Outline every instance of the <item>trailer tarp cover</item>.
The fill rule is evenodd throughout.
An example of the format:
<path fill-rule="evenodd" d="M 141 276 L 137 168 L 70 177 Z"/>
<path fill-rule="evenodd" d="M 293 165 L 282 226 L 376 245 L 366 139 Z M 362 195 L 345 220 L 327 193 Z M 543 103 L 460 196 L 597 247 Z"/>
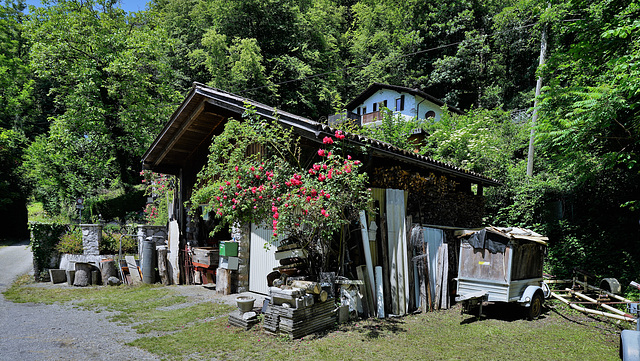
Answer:
<path fill-rule="evenodd" d="M 504 253 L 508 243 L 512 239 L 531 241 L 545 245 L 548 238 L 527 229 L 515 227 L 504 228 L 498 227 L 486 227 L 484 229 L 470 233 L 463 234 L 461 237 L 463 241 L 468 243 L 473 247 L 477 249 L 486 249 L 493 253 Z"/>

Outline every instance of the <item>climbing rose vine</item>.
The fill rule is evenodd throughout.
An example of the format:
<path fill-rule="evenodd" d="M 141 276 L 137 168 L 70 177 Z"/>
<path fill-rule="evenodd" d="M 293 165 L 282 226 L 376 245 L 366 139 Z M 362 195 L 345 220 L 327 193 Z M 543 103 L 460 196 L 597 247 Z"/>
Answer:
<path fill-rule="evenodd" d="M 296 238 L 308 244 L 317 240 L 327 240 L 344 225 L 357 218 L 358 211 L 367 208 L 370 196 L 366 186 L 366 174 L 361 172 L 361 162 L 346 154 L 342 144 L 345 137 L 341 130 L 330 136 L 323 137 L 322 148 L 302 148 L 300 139 L 294 136 L 293 132 L 276 121 L 268 122 L 257 117 L 252 109 L 248 108 L 243 121 L 229 120 L 223 132 L 213 140 L 207 165 L 198 175 L 198 182 L 190 201 L 192 210 L 199 205 L 205 205 L 205 211 L 215 215 L 220 221 L 214 232 L 235 223 L 250 222 L 266 225 L 272 229 L 274 238 L 280 235 Z"/>

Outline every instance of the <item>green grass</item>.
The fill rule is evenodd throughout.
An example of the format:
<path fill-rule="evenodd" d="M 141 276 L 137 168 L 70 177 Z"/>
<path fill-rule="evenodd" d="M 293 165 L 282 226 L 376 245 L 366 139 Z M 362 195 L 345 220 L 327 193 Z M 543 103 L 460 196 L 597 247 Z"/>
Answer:
<path fill-rule="evenodd" d="M 71 223 L 70 217 L 63 215 L 52 216 L 46 213 L 44 209 L 43 204 L 39 202 L 32 201 L 27 204 L 28 216 L 28 220 L 31 222 L 39 222 L 46 223 L 55 222 L 65 224 Z"/>
<path fill-rule="evenodd" d="M 478 319 L 474 316 L 462 314 L 456 309 L 382 320 L 374 319 L 353 322 L 335 327 L 327 332 L 293 340 L 264 333 L 259 325 L 248 331 L 228 326 L 227 315 L 234 307 L 209 301 L 197 303 L 179 294 L 180 287 L 142 286 L 138 287 L 64 288 L 34 287 L 23 279 L 5 291 L 5 297 L 15 302 L 73 302 L 79 307 L 101 311 L 115 311 L 108 319 L 132 325 L 142 336 L 129 344 L 159 355 L 166 360 L 183 359 L 260 360 L 286 359 L 307 360 L 385 360 L 389 359 L 460 360 L 566 360 L 585 359 L 618 360 L 619 326 L 612 322 L 589 317 L 553 302 L 539 320 L 531 322 L 521 318 L 521 309 L 510 305 L 492 305 L 485 307 L 487 318 Z"/>

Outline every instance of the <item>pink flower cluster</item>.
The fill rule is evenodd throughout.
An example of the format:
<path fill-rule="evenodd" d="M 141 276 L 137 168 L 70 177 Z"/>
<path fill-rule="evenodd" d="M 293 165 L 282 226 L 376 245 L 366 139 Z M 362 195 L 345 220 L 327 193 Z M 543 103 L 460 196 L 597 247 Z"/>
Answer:
<path fill-rule="evenodd" d="M 342 182 L 348 181 L 347 175 L 352 172 L 354 168 L 359 166 L 360 161 L 352 161 L 351 155 L 344 158 L 333 155 L 331 151 L 324 149 L 319 149 L 317 153 L 322 159 L 314 164 L 304 173 L 295 172 L 282 182 L 282 176 L 277 174 L 281 168 L 276 165 L 274 170 L 264 168 L 272 168 L 264 163 L 246 168 L 241 165 L 234 166 L 235 174 L 232 178 L 222 181 L 217 188 L 219 194 L 214 197 L 218 206 L 215 212 L 220 216 L 225 216 L 232 212 L 244 212 L 259 209 L 271 213 L 273 235 L 277 236 L 282 223 L 293 225 L 297 227 L 302 223 L 311 219 L 321 220 L 337 213 L 328 211 L 333 208 L 329 201 L 333 199 L 330 189 L 340 192 Z M 329 146 L 335 144 L 336 140 L 342 140 L 346 136 L 340 131 L 335 131 L 335 139 L 328 136 L 323 138 L 323 144 Z M 299 209 L 301 213 L 294 213 L 292 209 Z"/>

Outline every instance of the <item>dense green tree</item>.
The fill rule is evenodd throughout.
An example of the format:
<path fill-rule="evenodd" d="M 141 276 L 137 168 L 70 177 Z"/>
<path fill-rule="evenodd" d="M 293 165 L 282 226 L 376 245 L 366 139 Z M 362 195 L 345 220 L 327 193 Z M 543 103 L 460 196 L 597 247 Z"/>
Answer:
<path fill-rule="evenodd" d="M 5 5 L 0 5 L 0 127 L 22 129 L 25 122 L 25 108 L 30 104 L 33 81 L 30 77 L 27 56 L 28 49 L 24 35 L 22 23 L 24 19 L 23 11 L 25 7 L 24 0 L 14 2 L 6 1 Z"/>
<path fill-rule="evenodd" d="M 180 58 L 174 63 L 185 77 L 183 82 L 197 81 L 258 100 L 285 110 L 318 119 L 331 113 L 333 104 L 344 103 L 340 92 L 343 83 L 341 69 L 345 61 L 341 56 L 345 46 L 343 34 L 346 30 L 347 8 L 335 0 L 317 0 L 311 1 L 289 0 L 248 1 L 228 0 L 202 1 L 168 0 L 156 0 L 151 5 L 151 9 L 162 15 L 163 23 L 171 36 L 177 40 L 176 55 Z"/>
<path fill-rule="evenodd" d="M 0 226 L 2 230 L 0 235 L 0 239 L 15 238 L 28 238 L 27 219 L 27 212 L 26 203 L 28 196 L 28 189 L 20 166 L 22 162 L 23 153 L 27 143 L 26 137 L 18 131 L 2 128 L 0 126 Z"/>
<path fill-rule="evenodd" d="M 542 73 L 547 84 L 542 95 L 541 116 L 538 129 L 540 154 L 548 159 L 543 168 L 548 172 L 562 174 L 562 178 L 568 192 L 558 195 L 558 200 L 564 203 L 566 221 L 562 227 L 556 227 L 551 230 L 562 241 L 557 244 L 559 249 L 580 248 L 582 257 L 578 259 L 566 259 L 557 254 L 558 262 L 589 263 L 589 267 L 600 272 L 615 272 L 624 276 L 626 281 L 637 276 L 640 239 L 638 224 L 640 217 L 640 165 L 637 160 L 640 149 L 640 87 L 637 80 L 640 75 L 640 21 L 640 3 L 632 0 L 614 1 L 572 1 L 565 5 L 567 15 L 561 24 L 552 24 L 552 31 L 557 32 L 554 48 Z"/>
<path fill-rule="evenodd" d="M 53 84 L 49 92 L 58 111 L 51 118 L 51 129 L 49 133 L 37 138 L 29 149 L 27 167 L 30 176 L 37 184 L 37 196 L 53 209 L 58 202 L 71 200 L 79 196 L 93 196 L 107 189 L 127 189 L 139 182 L 140 158 L 171 112 L 179 96 L 173 88 L 171 69 L 166 58 L 166 49 L 172 45 L 162 28 L 157 26 L 152 15 L 144 12 L 128 15 L 111 1 L 89 1 L 63 0 L 52 3 L 45 2 L 42 8 L 34 9 L 26 26 L 31 44 L 31 67 L 37 76 Z"/>
<path fill-rule="evenodd" d="M 493 25 L 493 17 L 512 1 L 481 2 L 475 1 L 450 1 L 446 2 L 424 1 L 409 1 L 400 3 L 388 1 L 373 1 L 363 0 L 353 6 L 355 22 L 349 34 L 351 55 L 355 63 L 359 65 L 354 71 L 355 82 L 359 91 L 374 81 L 384 82 L 419 88 L 445 100 L 450 105 L 468 109 L 471 105 L 491 107 L 503 104 L 502 89 L 505 74 L 498 55 L 494 50 L 496 40 Z M 521 78 L 527 74 L 517 74 Z"/>

